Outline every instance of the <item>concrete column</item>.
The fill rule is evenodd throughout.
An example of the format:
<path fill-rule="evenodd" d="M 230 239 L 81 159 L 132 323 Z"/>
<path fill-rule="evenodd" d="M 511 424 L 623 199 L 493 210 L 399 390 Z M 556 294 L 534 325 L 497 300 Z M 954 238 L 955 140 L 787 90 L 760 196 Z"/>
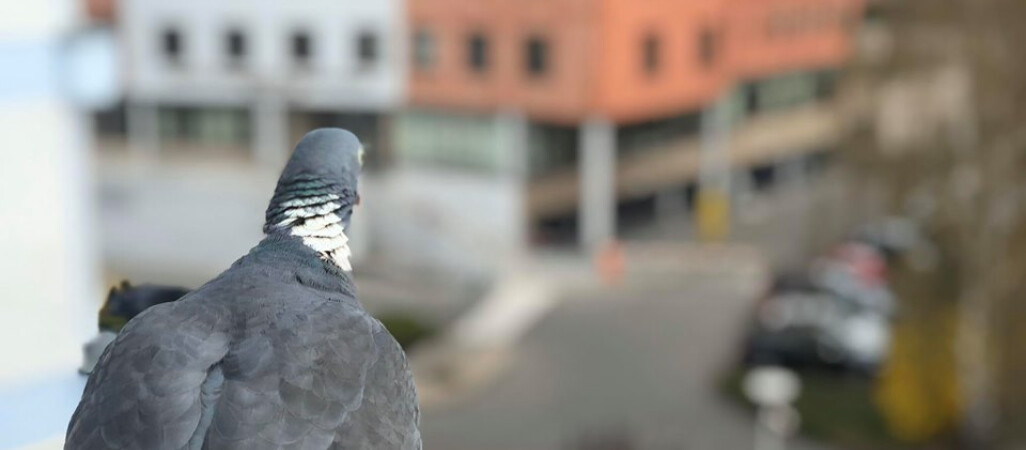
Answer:
<path fill-rule="evenodd" d="M 126 122 L 127 142 L 129 149 L 132 154 L 145 159 L 155 159 L 160 150 L 160 135 L 159 112 L 156 104 L 130 102 L 126 108 Z"/>
<path fill-rule="evenodd" d="M 604 244 L 615 238 L 616 214 L 616 207 L 615 149 L 616 141 L 614 124 L 604 119 L 593 118 L 583 122 L 580 128 L 578 153 L 579 157 L 580 195 L 578 219 L 580 244 L 586 251 L 594 251 Z"/>
<path fill-rule="evenodd" d="M 701 153 L 700 162 L 699 185 L 701 190 L 715 189 L 727 194 L 730 187 L 730 170 L 729 149 L 730 117 L 725 101 L 721 99 L 704 110 L 701 117 L 700 135 Z"/>
<path fill-rule="evenodd" d="M 496 118 L 498 129 L 499 140 L 502 146 L 502 153 L 505 159 L 503 166 L 505 170 L 503 175 L 511 185 L 510 191 L 519 198 L 513 200 L 514 207 L 520 210 L 513 216 L 519 218 L 518 223 L 514 224 L 510 238 L 513 243 L 513 250 L 514 256 L 523 256 L 529 248 L 530 230 L 530 217 L 527 210 L 527 198 L 529 186 L 529 124 L 527 119 L 522 113 L 513 111 L 505 111 L 498 114 Z"/>
<path fill-rule="evenodd" d="M 729 136 L 731 123 L 730 96 L 724 95 L 715 103 L 703 111 L 701 119 L 701 145 L 697 222 L 699 235 L 703 240 L 716 241 L 726 239 L 730 233 L 730 214 L 731 210 L 730 193 L 731 185 Z"/>
<path fill-rule="evenodd" d="M 509 173 L 518 178 L 526 180 L 529 164 L 529 154 L 528 141 L 529 126 L 527 118 L 521 112 L 509 111 L 499 112 L 496 119 L 499 127 L 500 142 L 503 147 L 502 151 L 505 158 L 504 165 Z"/>
<path fill-rule="evenodd" d="M 285 163 L 291 150 L 289 142 L 288 111 L 286 105 L 281 99 L 271 96 L 262 96 L 254 106 L 251 113 L 252 133 L 252 150 L 254 157 L 260 165 L 268 169 L 279 170 Z"/>

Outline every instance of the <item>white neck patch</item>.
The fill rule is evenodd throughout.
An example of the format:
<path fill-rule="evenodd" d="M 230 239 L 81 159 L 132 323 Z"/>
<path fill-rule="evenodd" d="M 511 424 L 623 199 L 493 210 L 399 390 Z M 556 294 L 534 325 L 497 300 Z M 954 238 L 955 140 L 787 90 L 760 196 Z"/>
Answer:
<path fill-rule="evenodd" d="M 334 212 L 342 206 L 333 202 L 338 196 L 331 195 L 292 204 L 290 209 L 285 211 L 286 219 L 277 224 L 290 227 L 291 235 L 301 237 L 305 245 L 316 251 L 323 259 L 333 263 L 346 272 L 352 272 L 352 266 L 350 261 L 351 250 L 348 244 L 348 238 L 341 223 L 342 219 Z"/>

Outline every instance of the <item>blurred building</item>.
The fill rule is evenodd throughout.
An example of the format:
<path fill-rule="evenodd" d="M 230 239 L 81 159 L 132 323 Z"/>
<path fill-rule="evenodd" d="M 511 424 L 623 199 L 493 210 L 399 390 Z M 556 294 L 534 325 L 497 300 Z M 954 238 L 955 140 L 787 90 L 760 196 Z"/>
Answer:
<path fill-rule="evenodd" d="M 108 276 L 190 284 L 200 283 L 224 268 L 261 238 L 262 213 L 277 175 L 293 145 L 309 129 L 326 126 L 344 127 L 358 134 L 366 146 L 368 166 L 376 167 L 388 152 L 388 129 L 393 112 L 403 99 L 404 63 L 402 48 L 404 24 L 400 0 L 365 2 L 314 0 L 283 2 L 230 0 L 165 2 L 153 0 L 121 0 L 117 5 L 116 24 L 123 54 L 124 100 L 119 106 L 99 113 L 96 118 L 101 150 L 101 229 Z"/>
<path fill-rule="evenodd" d="M 84 383 L 73 370 L 80 364 L 81 345 L 95 330 L 95 309 L 102 291 L 98 281 L 94 226 L 92 157 L 88 109 L 105 106 L 116 97 L 114 38 L 106 31 L 92 27 L 79 1 L 60 0 L 40 3 L 5 3 L 0 6 L 0 63 L 5 69 L 0 77 L 0 143 L 6 151 L 0 152 L 0 216 L 5 219 L 0 244 L 4 257 L 0 262 L 0 285 L 4 288 L 0 329 L 0 448 L 19 448 L 62 435 Z"/>
<path fill-rule="evenodd" d="M 590 249 L 614 237 L 628 221 L 691 208 L 705 147 L 718 146 L 738 180 L 790 172 L 804 160 L 828 154 L 839 137 L 832 97 L 834 72 L 848 57 L 850 24 L 859 16 L 862 0 L 651 0 L 394 0 L 366 3 L 314 0 L 288 2 L 122 0 L 116 15 L 124 51 L 125 99 L 121 106 L 97 116 L 102 143 L 105 252 L 115 269 L 177 264 L 205 274 L 228 263 L 260 236 L 258 224 L 275 172 L 300 134 L 319 126 L 340 126 L 356 132 L 367 145 L 374 173 L 365 181 L 365 206 L 356 226 L 374 233 L 356 240 L 403 259 L 466 268 L 495 268 L 536 246 L 583 244 Z M 702 124 L 714 105 L 726 105 L 731 131 L 719 140 L 702 139 Z M 218 218 L 204 221 L 181 220 L 193 216 Z"/>
<path fill-rule="evenodd" d="M 344 126 L 360 134 L 372 155 L 384 152 L 389 114 L 402 100 L 403 64 L 400 48 L 403 25 L 399 1 L 353 2 L 306 0 L 291 2 L 252 2 L 239 0 L 163 2 L 154 0 L 123 0 L 120 5 L 120 25 L 125 53 L 126 94 L 124 110 L 112 112 L 103 119 L 101 129 L 126 136 L 131 151 L 150 152 L 238 153 L 276 167 L 287 157 L 289 145 L 310 128 L 329 125 Z"/>
<path fill-rule="evenodd" d="M 116 0 L 84 0 L 84 11 L 86 19 L 95 24 L 101 24 L 105 25 L 115 23 L 117 16 L 117 4 Z"/>
<path fill-rule="evenodd" d="M 726 137 L 731 167 L 740 174 L 771 170 L 834 147 L 838 126 L 831 102 L 834 74 L 849 55 L 849 28 L 860 15 L 859 0 L 708 0 L 699 2 L 607 0 L 408 0 L 407 12 L 410 37 L 409 104 L 396 123 L 397 170 L 392 185 L 418 229 L 450 228 L 452 245 L 487 259 L 535 244 L 571 243 L 598 244 L 616 235 L 617 215 L 653 214 L 664 206 L 687 208 L 698 176 L 702 115 L 722 99 L 729 109 L 733 131 Z M 426 204 L 436 205 L 432 216 L 415 214 Z"/>
<path fill-rule="evenodd" d="M 88 109 L 108 105 L 116 96 L 114 40 L 105 30 L 92 28 L 79 2 L 62 0 L 44 4 L 0 5 L 0 62 L 6 69 L 0 76 L 0 142 L 7 151 L 0 152 L 0 215 L 6 223 L 0 237 L 4 257 L 0 262 L 0 286 L 4 286 L 6 309 L 0 320 L 0 348 L 6 360 L 0 369 L 0 398 L 12 383 L 28 382 L 70 369 L 78 363 L 81 343 L 92 331 L 94 321 L 88 318 L 101 291 L 97 278 L 93 207 L 93 186 Z"/>

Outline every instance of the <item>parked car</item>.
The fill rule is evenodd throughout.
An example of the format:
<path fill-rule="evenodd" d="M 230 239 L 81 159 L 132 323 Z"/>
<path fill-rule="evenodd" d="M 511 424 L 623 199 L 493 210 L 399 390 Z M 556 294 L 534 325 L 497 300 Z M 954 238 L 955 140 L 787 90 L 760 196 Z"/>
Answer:
<path fill-rule="evenodd" d="M 840 300 L 850 302 L 859 307 L 889 317 L 893 315 L 896 305 L 887 280 L 887 260 L 883 253 L 871 245 L 856 241 L 849 241 L 837 246 L 826 256 L 817 260 L 809 270 L 814 285 L 834 295 Z"/>
<path fill-rule="evenodd" d="M 744 360 L 751 365 L 771 364 L 798 367 L 818 366 L 850 370 L 869 374 L 874 373 L 886 355 L 890 337 L 889 316 L 882 309 L 842 296 L 819 283 L 817 279 L 806 275 L 787 275 L 777 278 L 765 296 L 759 300 L 745 345 Z"/>
<path fill-rule="evenodd" d="M 888 272 L 895 259 L 914 252 L 929 255 L 930 246 L 912 220 L 894 216 L 863 227 L 849 239 L 844 240 L 810 265 L 805 272 L 778 275 L 757 304 L 749 334 L 745 342 L 744 359 L 748 364 L 778 364 L 792 366 L 825 366 L 874 373 L 887 356 L 891 337 L 891 323 L 897 311 L 897 303 L 888 281 Z"/>

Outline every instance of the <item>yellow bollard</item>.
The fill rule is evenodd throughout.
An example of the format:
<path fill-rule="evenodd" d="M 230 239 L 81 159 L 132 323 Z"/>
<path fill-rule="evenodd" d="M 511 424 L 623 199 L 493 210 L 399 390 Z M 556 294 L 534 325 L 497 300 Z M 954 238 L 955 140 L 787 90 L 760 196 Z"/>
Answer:
<path fill-rule="evenodd" d="M 716 189 L 703 189 L 698 193 L 697 216 L 697 226 L 699 239 L 707 242 L 714 241 L 722 241 L 729 237 L 730 231 L 730 201 L 728 195 Z"/>

